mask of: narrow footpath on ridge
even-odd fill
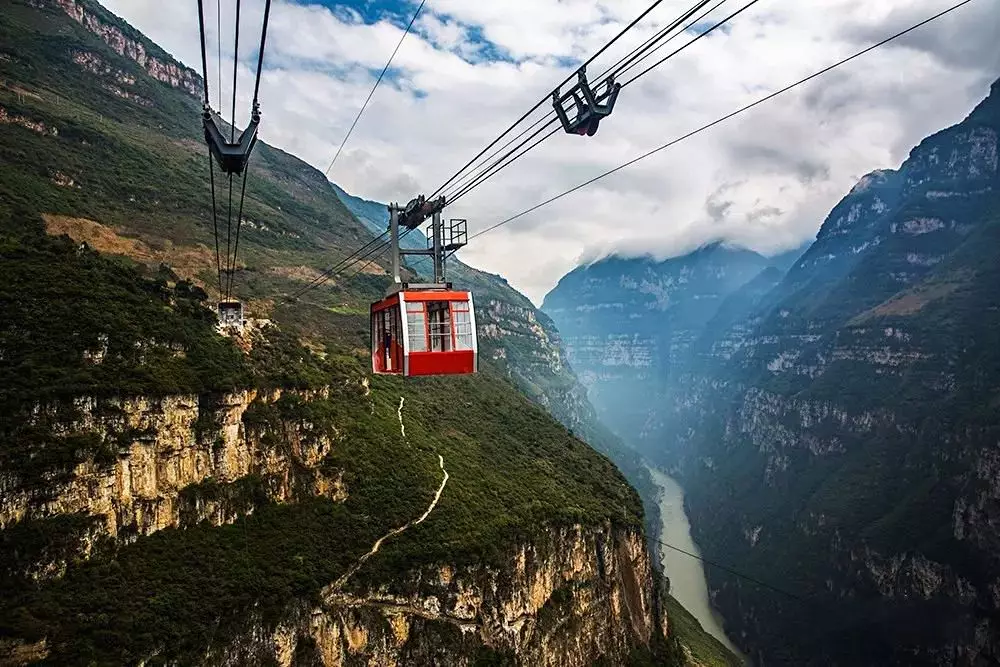
[[[392,530],[378,539],[373,545],[369,552],[360,557],[349,570],[336,581],[327,591],[328,595],[335,594],[340,591],[349,579],[363,566],[366,561],[376,554],[386,540],[402,533],[411,527],[419,524],[426,520],[439,502],[449,478],[449,474],[445,468],[443,456],[439,455],[439,465],[443,473],[443,479],[432,500],[424,513],[420,517]],[[402,437],[406,442],[405,426],[402,413],[405,398],[401,397],[398,412]]]

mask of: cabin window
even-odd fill
[[[452,350],[452,333],[449,302],[443,301],[437,301],[427,303],[427,311],[429,323],[430,350],[434,352],[446,352]]]
[[[428,350],[428,343],[426,333],[426,320],[424,304],[420,302],[406,304],[406,311],[408,335],[408,347],[410,352],[424,352]]]
[[[469,304],[466,300],[465,302],[452,302],[451,307],[453,315],[455,338],[455,350],[474,350],[474,335]]]

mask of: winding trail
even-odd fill
[[[370,551],[360,557],[348,571],[332,584],[327,594],[338,592],[355,573],[363,566],[365,562],[377,553],[385,541],[404,532],[411,527],[419,524],[426,520],[439,502],[449,478],[449,474],[445,468],[443,456],[439,455],[439,465],[443,473],[443,479],[434,497],[426,510],[420,517],[392,530],[378,539],[373,545]],[[402,436],[406,438],[402,414],[404,400],[402,396],[398,411]]]

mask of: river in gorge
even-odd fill
[[[742,655],[724,633],[722,619],[718,612],[711,606],[702,562],[679,552],[662,547],[662,565],[671,585],[671,595],[681,603],[699,622],[704,630],[716,638],[737,655]],[[659,492],[658,502],[661,516],[661,531],[660,539],[686,551],[701,556],[700,551],[691,536],[690,525],[684,509],[684,490],[673,478],[658,470],[650,468],[650,472]]]

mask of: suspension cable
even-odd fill
[[[431,195],[428,199],[433,199],[446,187],[450,184],[492,148],[500,142],[519,125],[544,104],[550,98],[546,96],[541,99],[495,139],[470,160]],[[590,64],[607,50],[664,1],[662,0],[655,0],[652,4],[579,67],[585,67]],[[556,88],[560,88],[573,79],[574,74],[569,74]]]
[[[208,153],[210,172],[210,187],[212,203],[212,211],[213,225],[215,244],[215,251],[218,279],[218,286],[220,298],[222,298],[222,269],[219,240],[217,212],[217,205],[215,193],[214,158],[209,148]]]
[[[232,273],[231,268],[231,262],[230,255],[231,251],[232,229],[233,195],[233,175],[230,171],[228,181],[229,194],[228,199],[227,231],[226,248],[226,282],[228,283]]]
[[[229,271],[226,301],[231,300],[237,264],[238,251],[240,240],[247,181],[248,165],[243,170],[242,185],[239,200],[239,209],[236,223],[235,242],[231,267]],[[252,113],[255,113],[259,102],[259,88],[262,75],[268,25],[271,4],[271,0],[266,0],[265,5],[260,44],[256,69],[252,107]],[[234,89],[233,112],[235,115],[236,89],[236,67],[234,62]],[[238,59],[238,27],[237,29],[237,61]],[[235,132],[235,116],[232,130]],[[237,18],[239,15],[239,3],[237,9]]]
[[[664,41],[663,39],[697,11],[709,2],[704,0],[675,20],[631,53],[626,55],[598,78],[603,78],[610,74],[617,76],[616,69],[625,64],[618,72],[626,71],[636,63],[646,59],[653,53],[695,25],[706,16],[723,4],[727,0],[721,0],[714,6],[691,21]],[[474,176],[467,176],[459,182],[464,184],[447,196],[451,204],[478,186],[543,142],[537,141],[527,149],[522,151],[513,159],[498,167],[504,160],[527,144],[536,133],[498,160],[488,164],[481,165]],[[710,27],[657,63],[656,66],[673,57],[750,7],[760,0],[752,0],[742,9]],[[487,162],[495,157],[498,153],[542,122],[549,118],[549,126],[556,121],[554,109],[488,158]],[[553,130],[545,139],[557,132]],[[633,83],[638,76],[628,82]],[[645,50],[645,55],[638,57]],[[650,67],[644,74],[654,68]],[[658,41],[662,42],[653,48]]]
[[[739,578],[771,591],[776,592],[795,600],[802,602],[807,601],[807,598],[788,591],[751,576],[745,574],[725,565],[713,561],[679,547],[673,545],[662,540],[654,540],[660,545],[682,554],[710,566],[721,570]]]
[[[426,1],[422,0],[414,13],[400,39],[385,65],[350,127],[330,164],[324,173],[328,177],[333,167],[337,161],[342,151],[368,105],[408,34],[409,34]]]
[[[259,100],[259,90],[263,66],[264,57],[271,4],[271,0],[266,0],[262,28],[260,48],[258,54],[258,59],[253,98],[253,104],[256,106]]]
[[[236,19],[234,45],[233,84],[232,99],[231,122],[231,142],[235,142],[235,116],[237,96],[237,78],[239,58],[240,13],[241,5],[241,0],[236,0]],[[220,107],[220,113],[222,112]]]
[[[346,267],[351,261],[358,257],[364,252],[382,241],[389,232],[385,231],[348,255],[343,258],[314,278],[306,285],[293,294],[291,298],[294,299],[298,298],[306,292],[324,283]]]
[[[557,118],[553,118],[537,130],[521,144],[491,163],[487,169],[457,192],[452,195],[448,202],[453,204],[481,184],[508,166],[541,143],[561,130],[560,126],[556,127],[547,132],[541,138],[517,155],[514,154],[536,137],[546,131],[554,124],[559,122]],[[514,158],[503,164],[500,164],[509,159],[513,154]]]
[[[203,0],[198,0],[199,22],[199,27],[201,43],[201,49],[202,69],[205,99],[204,100],[206,107],[209,103],[209,87],[208,78],[207,55],[207,47],[205,26],[204,13],[204,4]]]
[[[641,72],[622,84],[623,88],[629,85],[637,80],[690,46],[713,32],[747,10],[761,0],[751,0],[742,7],[716,23],[677,49],[648,67]],[[641,59],[631,64],[621,71],[624,73],[652,54],[652,51]]]
[[[232,296],[234,277],[237,266],[237,260],[240,237],[241,223],[242,219],[248,172],[250,170],[245,168],[243,172],[242,184],[239,201],[239,210],[238,212],[232,266],[229,273],[229,280],[227,290],[227,301],[231,300]]]
[[[529,214],[662,151],[719,125],[800,86],[867,54],[936,20],[968,4],[974,0],[963,0],[958,3],[918,23],[911,26],[803,78],[683,135],[645,153],[625,163],[592,178],[546,200],[470,236],[470,241]]]
[[[723,4],[727,0],[721,0],[714,6],[686,25],[681,31],[675,32],[676,28],[689,19],[697,12],[708,4],[711,0],[703,0],[695,5],[681,16],[665,26],[643,44],[622,58],[607,70],[616,78],[620,75],[624,68],[648,51],[658,49],[657,43],[662,44],[664,39],[669,42],[696,24],[707,15]]]
[[[219,101],[218,106],[220,114],[223,113],[222,106],[222,44],[221,21],[221,0],[216,0],[217,10],[217,36],[218,58],[218,69],[217,73],[218,77],[218,91]]]

